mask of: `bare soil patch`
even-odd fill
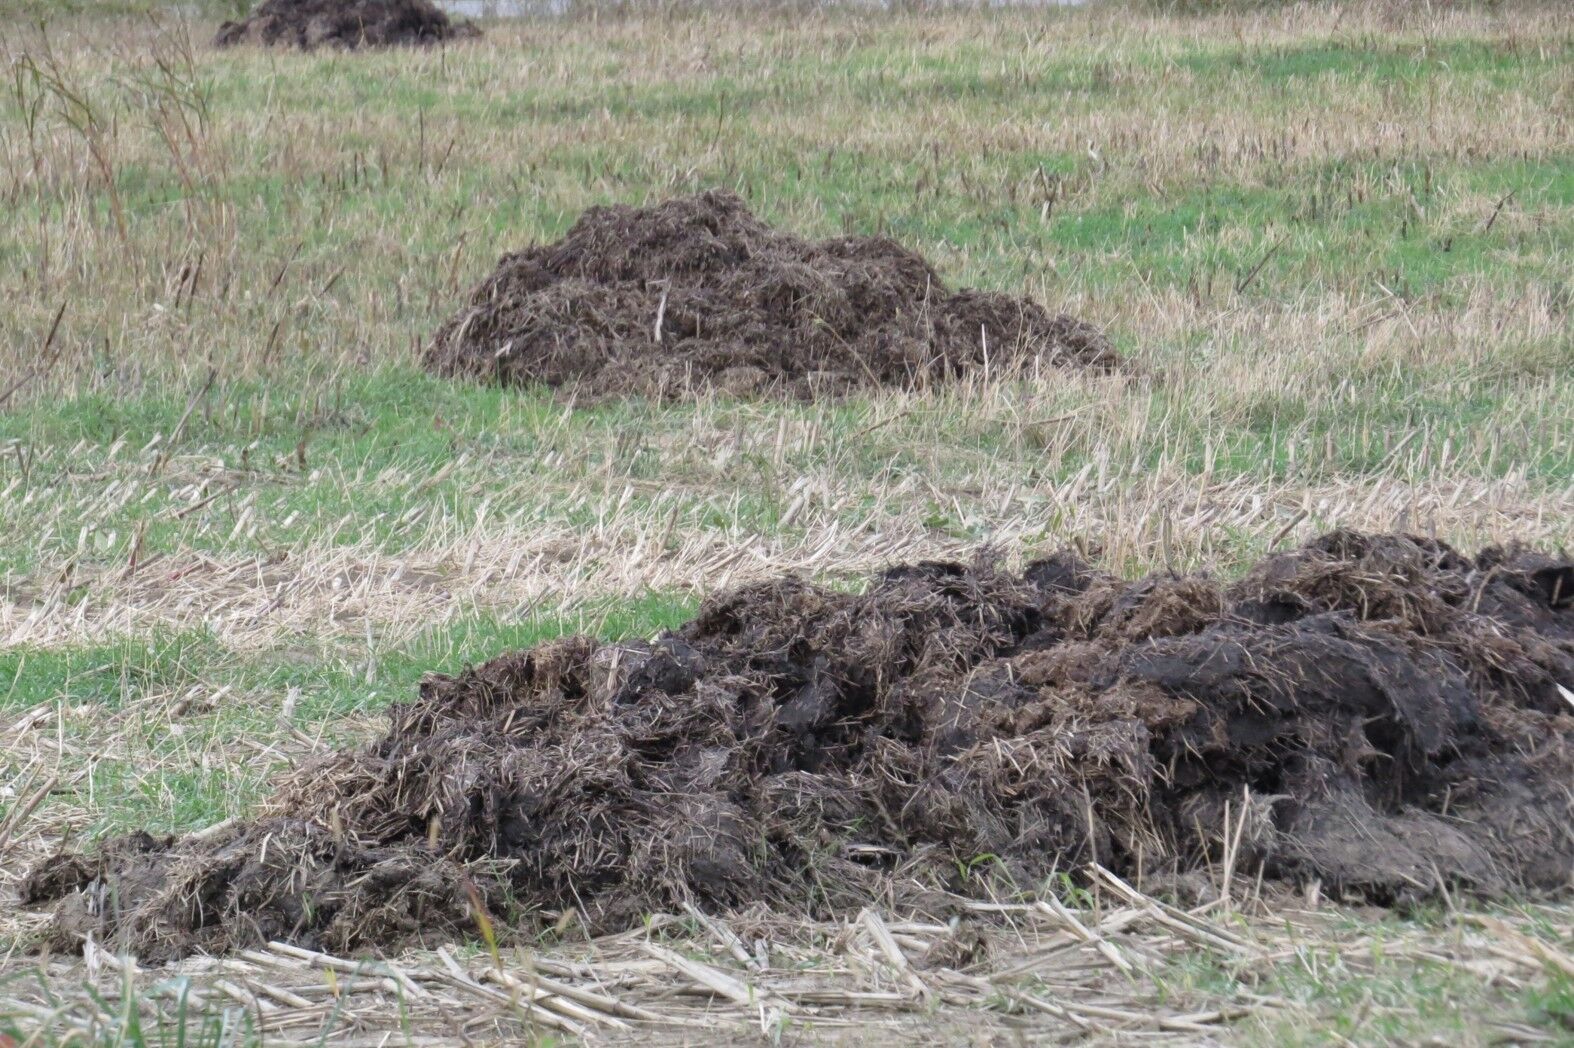
[[[472,292],[467,306],[438,331],[425,356],[426,365],[441,374],[473,376],[509,385],[571,386],[586,395],[677,397],[705,387],[737,395],[779,392],[806,397],[877,385],[926,385],[984,372],[1007,373],[1042,364],[1113,368],[1117,356],[1099,330],[1070,316],[1051,314],[1031,300],[975,290],[951,291],[925,259],[885,237],[849,237],[811,242],[763,224],[735,193],[715,190],[646,207],[593,207],[559,241],[504,256],[494,273]]]
[[[217,47],[242,45],[293,46],[306,50],[327,47],[354,49],[365,47],[420,46],[481,35],[479,29],[471,23],[453,20],[430,0],[263,0],[244,20],[223,22],[214,40]]]
[[[30,875],[24,900],[55,906],[52,939],[69,946],[90,935],[151,960],[283,939],[335,952],[466,932],[483,905],[500,927],[529,926],[534,911],[578,910],[592,929],[627,928],[648,912],[692,902],[714,909],[761,902],[810,914],[841,914],[872,902],[921,910],[989,875],[1028,888],[1093,861],[1150,886],[1192,884],[1229,849],[1242,876],[1322,884],[1324,892],[1394,906],[1446,893],[1566,892],[1574,865],[1574,633],[1574,562],[1511,547],[1468,556],[1427,538],[1335,532],[1296,551],[1270,556],[1232,585],[1199,575],[1119,580],[1066,553],[1009,573],[990,563],[924,562],[890,569],[857,596],[788,578],[711,598],[688,625],[648,643],[566,638],[424,683],[417,700],[394,708],[388,736],[364,750],[330,755],[298,770],[260,820],[185,841],[138,835],[50,859]]]

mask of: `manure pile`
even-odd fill
[[[426,366],[440,374],[476,377],[508,385],[570,386],[589,397],[639,395],[670,399],[708,388],[739,396],[773,392],[803,397],[837,394],[863,386],[934,384],[974,373],[1013,373],[1044,363],[1111,368],[1118,358],[1099,330],[1070,316],[1050,314],[1032,300],[976,290],[949,291],[925,259],[884,237],[850,237],[811,242],[766,226],[731,192],[710,191],[648,207],[590,207],[560,241],[505,256],[492,275],[472,292],[468,305],[437,332],[425,355]]]
[[[713,596],[688,625],[648,643],[565,638],[423,683],[417,700],[394,708],[387,737],[363,750],[330,755],[297,770],[262,819],[201,838],[159,839],[142,833],[44,862],[25,884],[26,901],[55,906],[54,940],[74,944],[85,934],[150,961],[283,939],[336,952],[474,932],[471,905],[484,905],[500,927],[531,926],[531,913],[576,908],[597,931],[627,926],[688,899],[712,909],[758,902],[824,916],[879,899],[920,909],[981,875],[1027,887],[1095,860],[1130,878],[1186,874],[1217,860],[1226,823],[1239,828],[1239,870],[1394,905],[1460,890],[1478,894],[1567,891],[1574,857],[1574,659],[1574,563],[1511,547],[1468,556],[1419,537],[1334,532],[1296,551],[1271,556],[1228,586],[1201,575],[1122,581],[1064,553],[1010,574],[991,564],[918,563],[884,572],[859,596],[786,579]]]
[[[306,50],[327,47],[350,49],[365,47],[423,46],[460,38],[479,36],[479,30],[470,23],[453,21],[430,0],[263,0],[245,19],[222,23],[214,41],[217,47],[242,45],[293,46]]]

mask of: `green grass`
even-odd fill
[[[679,498],[685,528],[735,528],[770,536],[795,495],[781,472],[862,478],[883,471],[981,477],[993,487],[1012,480],[1066,482],[1108,451],[1109,431],[1094,426],[1064,434],[1052,455],[1010,415],[941,414],[942,443],[928,441],[938,416],[919,416],[853,441],[873,417],[867,407],[786,407],[784,415],[826,429],[826,439],[778,458],[760,450],[717,464],[706,449],[682,444],[697,422],[694,408],[631,403],[582,408],[568,416],[545,396],[446,383],[405,367],[391,367],[299,389],[245,380],[200,399],[176,444],[168,442],[191,401],[185,391],[114,398],[101,392],[0,418],[0,440],[16,441],[12,457],[0,458],[0,488],[15,481],[19,498],[0,508],[0,517],[29,538],[0,549],[0,568],[24,576],[71,556],[108,566],[125,564],[137,543],[144,555],[195,551],[268,555],[305,545],[370,544],[391,554],[420,547],[434,519],[471,518],[485,506],[503,514],[542,511],[576,527],[589,525],[628,482],[658,485],[633,496],[632,506],[657,511],[674,493],[660,481],[681,475],[690,489]],[[1163,423],[1133,431],[1122,455],[1135,467],[1158,471],[1171,462],[1188,473],[1233,481],[1303,485],[1392,474],[1395,459],[1446,448],[1480,478],[1518,477],[1554,488],[1574,472],[1574,397],[1552,372],[1557,353],[1527,357],[1518,373],[1462,380],[1456,392],[1386,367],[1365,375],[1330,376],[1348,385],[1320,402],[1266,389],[1234,405],[1234,425],[1217,426],[1217,409],[1198,411],[1188,395],[1156,386],[1136,411]],[[753,430],[764,445],[775,432],[759,433],[757,407],[724,404],[710,410],[708,425],[722,431]],[[146,493],[104,506],[103,484],[120,471],[146,484]],[[850,523],[872,513],[901,518],[909,507],[864,504],[842,518]],[[1499,425],[1530,407],[1546,416],[1543,425]],[[245,504],[255,505],[255,528],[235,534]],[[184,510],[212,495],[215,501],[192,517]],[[594,494],[589,500],[566,497],[576,489]]]
[[[1551,970],[1544,979],[1521,984],[1486,979],[1466,965],[1437,959],[1451,955],[1470,956],[1460,943],[1462,925],[1437,912],[1380,920],[1357,918],[1337,922],[1324,942],[1309,941],[1292,956],[1247,972],[1203,951],[1172,964],[1160,982],[1171,995],[1202,990],[1219,994],[1246,984],[1263,999],[1277,1002],[1278,1011],[1265,1011],[1241,1028],[1241,1043],[1269,1045],[1394,1044],[1429,1043],[1467,1045],[1498,1043],[1514,1025],[1546,1030],[1557,1044],[1570,1041],[1569,978]]]
[[[564,614],[542,609],[517,618],[471,617],[435,627],[392,649],[370,637],[358,647],[334,638],[307,649],[298,639],[286,647],[242,653],[229,650],[206,631],[195,630],[116,640],[108,644],[0,650],[0,717],[45,706],[58,708],[60,739],[94,754],[87,781],[76,789],[91,801],[93,820],[81,830],[89,836],[143,829],[156,833],[190,831],[243,812],[264,794],[281,765],[279,748],[298,750],[288,734],[293,730],[329,745],[354,745],[367,737],[368,719],[392,702],[411,700],[422,677],[432,672],[456,672],[501,653],[580,631],[608,638],[647,637],[682,624],[695,610],[688,597],[652,594],[640,599]],[[259,748],[240,759],[234,748],[242,739]]]

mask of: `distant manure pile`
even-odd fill
[[[214,41],[220,48],[240,45],[291,46],[306,50],[328,47],[346,49],[428,45],[480,35],[478,28],[467,22],[456,22],[430,0],[263,0],[246,18],[222,24]]]
[[[711,191],[646,207],[595,207],[587,210],[561,240],[507,255],[433,339],[425,357],[428,367],[441,374],[472,376],[503,384],[566,387],[592,398],[632,395],[674,399],[706,388],[738,396],[774,392],[807,398],[874,386],[929,386],[970,376],[1019,374],[1046,364],[1111,369],[1117,356],[1098,329],[1066,315],[1053,315],[1031,300],[975,290],[951,291],[925,259],[885,237],[846,237],[814,242],[768,227],[734,193]]]

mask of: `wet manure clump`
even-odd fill
[[[305,50],[327,47],[350,49],[366,47],[422,46],[481,35],[472,23],[455,21],[430,0],[263,0],[242,20],[222,23],[214,41],[217,47],[243,45],[292,46]]]
[[[1336,532],[1293,552],[1270,556],[1232,585],[1200,575],[1119,580],[1067,553],[1010,573],[991,563],[922,563],[890,569],[857,596],[787,579],[714,596],[687,625],[648,642],[604,643],[572,636],[425,682],[378,743],[305,764],[259,820],[186,840],[138,834],[44,862],[24,885],[26,902],[54,905],[53,938],[68,945],[88,935],[151,960],[283,939],[336,952],[470,932],[478,905],[501,927],[530,927],[553,911],[576,910],[592,930],[618,929],[688,900],[719,909],[760,902],[817,916],[852,910],[875,899],[923,910],[982,876],[1027,889],[1094,861],[1150,886],[1212,868],[1229,833],[1239,870],[1387,905],[1443,895],[1567,891],[1574,862],[1574,563],[1511,547],[1469,556],[1426,538]]]
[[[854,236],[812,242],[763,224],[734,193],[714,190],[648,207],[593,207],[558,241],[505,256],[460,312],[439,329],[425,355],[426,366],[442,375],[475,377],[508,385],[567,386],[588,397],[645,396],[670,399],[709,389],[731,394],[834,395],[869,385],[922,386],[975,374],[1014,374],[1044,363],[1110,368],[1117,356],[1098,329],[1066,315],[1052,315],[1031,300],[975,290],[950,291],[926,260],[887,238]]]

